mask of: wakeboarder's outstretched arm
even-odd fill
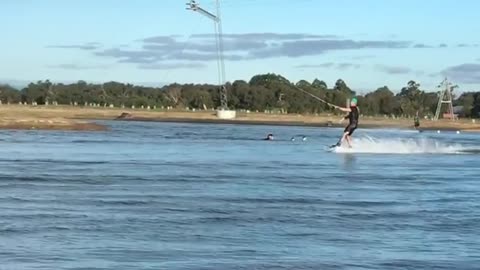
[[[337,106],[335,106],[335,108],[340,110],[344,112],[351,112],[351,110],[352,109],[343,107]]]

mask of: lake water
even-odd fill
[[[124,122],[103,122],[111,127],[111,131],[87,133],[47,131],[0,131],[0,269],[480,269],[480,172],[479,161],[480,135],[389,130],[356,130],[354,148],[330,152],[327,146],[336,142],[343,129],[326,128]],[[274,134],[275,141],[261,141],[269,132]]]

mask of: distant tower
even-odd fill
[[[227,90],[225,84],[225,69],[223,51],[222,26],[221,22],[222,24],[220,13],[220,0],[215,0],[216,6],[216,15],[200,7],[199,3],[195,0],[191,0],[187,4],[187,10],[191,10],[199,13],[213,20],[215,28],[215,36],[217,52],[217,58],[218,76],[220,92],[220,101],[221,103],[220,108],[217,112],[217,116],[220,118],[227,119],[235,118],[236,116],[235,110],[229,110],[228,107],[227,94]]]
[[[435,116],[434,120],[437,121],[439,118],[441,110],[443,104],[447,104],[448,108],[448,112],[450,115],[450,119],[455,120],[453,109],[452,94],[453,89],[459,87],[456,85],[452,85],[452,83],[447,81],[447,78],[445,78],[438,87],[441,88],[440,94],[439,95],[439,99]]]

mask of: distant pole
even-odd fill
[[[441,88],[441,91],[439,96],[439,100],[437,106],[437,108],[434,120],[436,121],[438,120],[440,116],[441,110],[443,104],[447,104],[448,108],[448,111],[450,115],[450,118],[453,122],[455,119],[453,110],[453,106],[452,93],[453,89],[459,87],[456,85],[454,85],[445,78],[437,88]]]
[[[225,84],[226,79],[225,70],[223,51],[222,28],[221,24],[220,9],[220,1],[216,0],[216,14],[214,14],[201,8],[195,0],[191,0],[190,2],[185,5],[189,6],[185,9],[198,12],[203,15],[213,20],[214,24],[215,33],[215,37],[217,52],[218,83],[220,88],[221,108],[225,110],[228,109],[227,91]]]

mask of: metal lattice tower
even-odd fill
[[[453,89],[459,86],[455,85],[454,85],[445,78],[438,87],[441,88],[440,94],[439,95],[439,99],[435,116],[434,120],[437,121],[439,118],[442,107],[443,104],[447,104],[448,108],[448,111],[450,115],[450,119],[455,120],[453,109],[452,94]]]
[[[213,20],[214,24],[217,55],[218,81],[220,94],[221,108],[225,110],[228,109],[227,92],[225,84],[225,69],[223,51],[223,47],[222,30],[220,12],[220,1],[216,0],[216,14],[207,11],[200,7],[198,3],[194,0],[192,0],[185,5],[189,6],[185,9],[198,12],[203,15]]]

